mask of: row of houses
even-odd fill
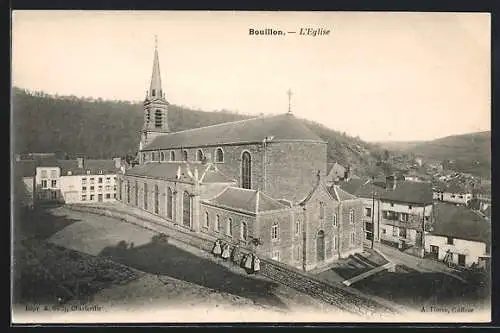
[[[59,160],[49,156],[48,158],[28,159],[17,158],[13,167],[15,176],[14,178],[17,183],[16,192],[18,199],[17,205],[32,207],[51,203],[70,204],[92,202],[106,202],[116,200],[116,189],[117,174],[125,171],[125,165],[119,157],[112,160],[100,160],[80,158],[73,160]]]
[[[80,204],[120,200],[180,224],[189,224],[190,228],[244,244],[257,240],[262,243],[261,250],[271,258],[307,270],[323,266],[362,250],[362,245],[371,246],[372,242],[379,242],[404,249],[413,248],[419,250],[418,254],[462,266],[485,265],[489,259],[491,225],[488,216],[452,201],[440,200],[429,183],[400,180],[392,175],[384,180],[364,180],[356,176],[351,177],[350,170],[335,163],[328,166],[327,174],[299,204],[294,206],[288,200],[276,200],[260,190],[243,189],[223,175],[212,162],[203,164],[203,173],[197,176],[212,187],[201,198],[198,212],[189,212],[189,220],[193,220],[193,213],[198,215],[198,226],[185,222],[187,205],[177,204],[186,200],[179,189],[172,187],[158,189],[157,185],[150,183],[151,194],[146,200],[143,196],[149,192],[143,183],[145,174],[156,173],[174,178],[188,180],[189,162],[168,166],[157,163],[149,165],[147,171],[136,168],[127,169],[125,164],[119,159],[109,160],[96,160],[80,158],[73,160],[56,160],[50,159],[16,161],[14,172],[16,204],[29,207],[46,203]],[[308,255],[303,255],[302,234],[308,234]],[[124,181],[121,175],[126,173],[136,181]],[[317,232],[310,228],[317,222],[317,228]],[[318,211],[314,208],[316,204],[320,205]]]
[[[352,179],[340,183],[341,188],[348,192],[352,193],[363,200],[363,220],[365,244],[369,246],[377,242],[395,246],[403,250],[410,249],[412,253],[421,256],[426,256],[455,265],[469,267],[474,265],[485,266],[490,257],[491,233],[491,220],[488,215],[471,209],[462,201],[458,204],[444,195],[445,200],[437,198],[431,184],[427,183],[401,180],[394,176],[388,176],[385,181],[379,180],[366,180]]]

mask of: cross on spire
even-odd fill
[[[154,37],[155,41],[155,49],[157,49],[158,43],[157,36],[155,33]]]
[[[291,113],[291,100],[292,92],[290,88],[287,92],[289,105],[288,109],[288,113]]]

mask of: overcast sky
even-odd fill
[[[288,108],[287,89],[292,88],[292,110],[296,116],[316,121],[329,127],[369,141],[408,140],[427,140],[454,134],[490,130],[490,15],[481,13],[372,13],[224,12],[145,12],[17,11],[13,13],[12,32],[13,86],[55,94],[138,101],[143,100],[151,75],[155,33],[157,37],[163,88],[169,103],[207,110],[227,109],[251,115],[285,113]],[[248,28],[271,28],[298,32],[301,27],[331,29],[329,36],[249,36]]]

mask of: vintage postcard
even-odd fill
[[[349,12],[91,11],[17,11],[12,12],[12,268],[12,323],[36,323],[373,322],[489,322],[491,318],[491,87],[490,15],[486,13]]]

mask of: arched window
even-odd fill
[[[184,150],[183,153],[183,161],[188,161],[188,154],[187,150]]]
[[[317,261],[320,262],[324,260],[325,256],[325,242],[324,231],[322,230],[320,230],[317,235],[316,243],[317,247]]]
[[[215,231],[218,232],[220,231],[220,216],[218,215],[216,215],[216,218]]]
[[[174,151],[170,151],[170,161],[175,161],[175,152]]]
[[[247,233],[248,233],[247,228],[247,224],[244,222],[242,222],[240,228],[240,239],[246,241],[248,236]]]
[[[337,218],[338,220],[337,213],[334,213],[332,217],[332,222],[334,227],[337,227],[338,223]]]
[[[155,152],[152,152],[151,155],[151,161],[155,161],[156,160],[156,156]]]
[[[148,210],[148,184],[146,183],[144,183],[143,194],[143,208],[146,210]]]
[[[207,212],[205,212],[205,219],[204,223],[205,222],[204,226],[205,228],[209,228],[209,213]]]
[[[349,212],[349,223],[352,224],[354,223],[354,210],[351,209]]]
[[[142,159],[143,163],[146,162],[146,154],[144,153],[142,153]]]
[[[228,218],[226,226],[226,235],[232,237],[232,219],[230,218]]]
[[[154,192],[154,210],[155,214],[159,214],[159,190],[158,185],[155,185]]]
[[[167,218],[169,219],[173,219],[173,213],[172,215],[173,209],[173,193],[170,187],[168,187],[167,192]]]
[[[279,236],[279,228],[278,223],[275,222],[272,226],[271,229],[271,239],[273,240],[277,240]]]
[[[197,161],[203,161],[203,157],[204,157],[203,151],[200,149],[198,149],[197,152]]]
[[[320,219],[324,219],[325,204],[324,202],[320,202],[319,205],[319,217]]]
[[[161,128],[162,126],[162,111],[159,109],[158,108],[155,112],[155,128]]]
[[[242,154],[241,171],[241,184],[242,188],[249,189],[251,188],[251,157],[250,152],[246,151]]]
[[[165,159],[165,153],[162,151],[160,154],[161,158],[160,156],[161,161],[164,161]]]
[[[127,181],[126,185],[127,189],[126,188],[127,194],[127,203],[131,204],[130,203],[130,181]]]
[[[135,202],[135,206],[139,207],[138,206],[138,204],[139,190],[139,186],[137,180],[135,183],[135,199],[134,197]]]
[[[224,160],[224,154],[222,148],[217,148],[216,151],[215,161],[219,163],[222,163]]]
[[[187,227],[191,227],[191,199],[189,194],[186,190],[183,194],[183,225]]]

